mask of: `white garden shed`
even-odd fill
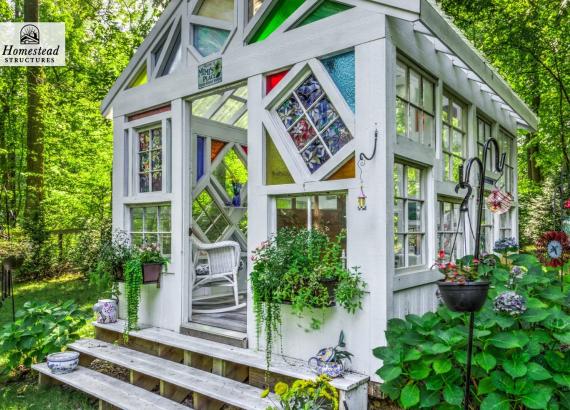
[[[141,301],[140,323],[219,341],[229,338],[256,349],[255,321],[250,302],[244,309],[218,313],[193,313],[211,302],[205,296],[224,295],[210,289],[193,290],[196,263],[190,233],[203,243],[239,242],[244,263],[237,276],[242,301],[252,300],[247,280],[251,252],[280,226],[327,227],[332,233],[347,229],[346,252],[347,266],[359,266],[368,285],[362,310],[353,316],[334,308],[326,310],[327,321],[321,330],[307,333],[296,316],[284,316],[282,353],[305,361],[323,347],[334,345],[341,330],[345,332],[348,348],[354,355],[352,369],[378,382],[372,348],[385,344],[384,333],[388,319],[428,311],[437,305],[434,282],[440,275],[430,268],[439,249],[450,251],[454,233],[459,229],[456,256],[472,252],[474,242],[467,225],[459,222],[459,206],[463,192],[455,193],[459,164],[477,154],[487,138],[495,137],[507,155],[506,170],[498,183],[514,195],[515,205],[506,215],[484,215],[484,249],[490,253],[494,240],[517,235],[517,129],[536,130],[537,117],[431,1],[419,0],[173,0],[102,103],[102,112],[114,121],[113,227],[129,232],[133,243],[158,242],[171,260],[159,286],[144,286]],[[358,206],[362,196],[366,196],[366,210]],[[361,153],[373,158],[359,164]],[[491,174],[489,189],[500,176]]]

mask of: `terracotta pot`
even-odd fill
[[[476,312],[480,310],[485,303],[489,287],[489,281],[471,282],[467,282],[463,284],[455,283],[451,282],[439,281],[438,286],[441,297],[448,308],[453,311],[458,312]]]
[[[162,270],[162,264],[158,263],[147,263],[142,265],[143,275],[143,284],[150,284],[154,283],[159,284],[160,282],[160,277]]]

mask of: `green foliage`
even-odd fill
[[[331,379],[326,376],[322,375],[313,380],[297,380],[290,386],[283,382],[276,383],[274,390],[279,399],[279,406],[267,408],[270,410],[339,410],[339,403],[338,392],[330,383]],[[269,390],[263,391],[263,397],[268,396]]]
[[[162,255],[159,245],[155,243],[143,243],[136,251],[140,260],[142,264],[161,264],[165,265],[170,260]]]
[[[361,306],[365,285],[357,269],[347,270],[344,266],[341,244],[344,236],[340,235],[333,242],[323,231],[294,228],[282,228],[271,238],[259,246],[253,256],[254,266],[250,277],[253,294],[254,309],[256,320],[258,341],[263,329],[265,336],[267,361],[269,365],[275,335],[279,334],[279,326],[281,322],[281,303],[290,303],[294,313],[301,317],[307,312],[311,315],[315,310],[329,307],[335,302],[353,315]],[[312,317],[311,328],[318,329],[322,324],[322,320]]]
[[[474,335],[474,349],[472,374],[474,403],[482,409],[570,409],[570,339],[570,299],[567,292],[561,292],[558,277],[553,270],[544,269],[531,255],[512,255],[507,258],[517,266],[522,266],[527,273],[514,284],[508,275],[494,274],[509,267],[500,266],[491,274],[492,286],[485,306],[476,316]],[[384,362],[377,373],[384,381],[381,390],[404,408],[461,408],[463,397],[462,390],[466,360],[465,352],[468,334],[468,314],[453,313],[443,306],[434,313],[430,312],[422,316],[408,315],[405,320],[391,319],[386,334],[388,346],[374,349],[374,355]],[[511,288],[524,297],[528,310],[515,316],[493,310],[493,299]]]
[[[128,340],[128,333],[132,330],[137,329],[138,325],[138,312],[140,300],[140,295],[143,278],[141,259],[136,255],[126,262],[124,267],[125,287],[127,306],[127,318],[124,335]]]
[[[26,302],[21,310],[17,312],[15,322],[4,326],[0,334],[0,356],[7,355],[7,370],[11,370],[20,365],[28,367],[45,359],[48,354],[61,351],[65,346],[79,338],[78,330],[86,323],[86,317],[72,300],[61,304]]]

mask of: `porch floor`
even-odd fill
[[[247,324],[246,320],[247,316],[247,307],[245,306],[234,311],[219,313],[196,313],[192,315],[191,322],[211,326],[243,333],[247,333]],[[218,309],[228,307],[230,307],[234,304],[233,295],[223,296],[205,301],[200,301],[193,303],[193,308],[202,310],[211,309]],[[246,296],[245,295],[240,295],[240,302],[244,301]]]

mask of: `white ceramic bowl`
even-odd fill
[[[47,364],[52,373],[57,374],[62,374],[69,373],[76,369],[78,365],[79,361],[79,353],[72,351],[65,351],[67,352],[54,353],[47,356]]]

